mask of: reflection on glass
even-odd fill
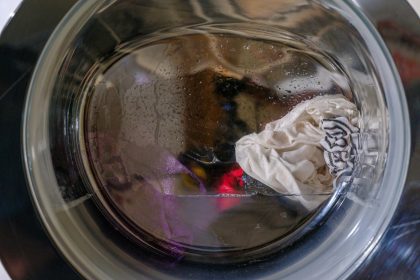
[[[262,130],[267,123],[281,118],[298,104],[315,96],[339,93],[352,98],[347,79],[324,53],[316,52],[302,41],[298,48],[286,35],[261,38],[244,35],[227,28],[227,32],[175,32],[170,36],[157,36],[146,43],[135,41],[125,45],[119,54],[102,63],[89,83],[89,96],[84,109],[85,123],[84,136],[89,162],[95,176],[102,202],[118,213],[116,223],[123,223],[138,235],[144,234],[178,247],[204,251],[222,251],[254,248],[274,241],[295,229],[312,214],[303,207],[284,198],[290,193],[279,194],[245,174],[235,160],[235,142],[245,135]]]

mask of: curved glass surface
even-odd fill
[[[406,106],[395,70],[374,30],[358,11],[346,3],[299,1],[228,1],[209,3],[205,1],[170,1],[166,3],[134,1],[85,1],[77,4],[57,28],[43,53],[32,81],[25,113],[24,140],[27,173],[35,203],[49,232],[67,259],[87,278],[100,279],[152,277],[196,278],[223,275],[238,277],[244,264],[250,271],[249,277],[335,279],[349,274],[361,261],[383,232],[398,201],[407,164],[409,140]],[[343,94],[356,104],[361,114],[360,129],[362,152],[351,175],[338,183],[330,198],[317,209],[310,212],[286,201],[289,194],[256,193],[243,188],[242,175],[232,155],[234,144],[242,135],[260,131],[267,122],[281,118],[297,104],[316,95]],[[207,272],[206,263],[214,264],[212,272]],[[173,269],[169,275],[165,269],[169,264]]]

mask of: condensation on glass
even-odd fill
[[[365,42],[364,37],[352,25],[364,26],[350,8],[341,3],[320,4],[314,1],[164,1],[131,1],[80,2],[63,23],[67,33],[56,32],[34,78],[27,110],[25,134],[27,168],[35,201],[50,232],[66,257],[86,275],[123,277],[134,279],[146,271],[144,263],[159,270],[161,261],[180,271],[194,262],[245,263],[251,267],[256,260],[280,256],[289,261],[275,263],[275,269],[287,273],[288,268],[298,273],[324,259],[308,252],[322,245],[327,259],[329,246],[343,240],[351,229],[367,242],[371,239],[357,231],[358,220],[366,221],[376,215],[362,215],[361,211],[376,211],[375,201],[384,195],[382,177],[388,152],[392,153],[397,165],[404,152],[396,153],[395,143],[388,140],[389,118],[385,98],[394,98],[387,92],[395,87],[395,80],[384,78],[390,65],[384,64],[380,73],[374,62],[381,60],[370,53],[381,48],[373,41]],[[340,182],[324,204],[311,212],[286,198],[293,194],[273,192],[255,182],[249,182],[235,161],[234,143],[244,135],[261,131],[268,122],[280,119],[298,104],[317,96],[340,94],[356,104],[361,113],[360,132],[363,150],[348,181]],[[335,242],[324,243],[325,231],[334,232]],[[352,24],[338,13],[342,9],[354,18]],[[325,221],[346,225],[322,228]],[[337,208],[345,214],[327,220]],[[306,248],[294,252],[295,243]],[[304,238],[319,232],[320,238]],[[399,110],[397,99],[392,110]],[[231,266],[233,272],[241,266]],[[115,266],[107,266],[110,259]]]
[[[349,81],[329,57],[300,40],[274,31],[265,33],[263,38],[258,37],[258,31],[242,25],[204,25],[190,30],[174,30],[143,42],[134,41],[123,46],[119,53],[100,64],[88,82],[84,112],[83,144],[87,149],[87,160],[95,178],[95,193],[108,211],[116,211],[114,222],[125,224],[123,228],[130,228],[130,233],[140,237],[144,234],[173,246],[208,253],[250,249],[269,244],[291,233],[313,214],[297,203],[290,203],[285,196],[302,194],[278,193],[270,190],[258,193],[253,192],[258,181],[244,181],[243,172],[235,160],[235,142],[244,135],[261,131],[267,123],[281,118],[296,105],[317,95],[342,94],[352,98]]]

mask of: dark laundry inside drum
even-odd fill
[[[306,159],[305,151],[297,152],[300,162],[292,162],[300,171],[306,168],[297,166],[303,162],[322,161],[319,165],[315,164],[314,176],[324,176],[322,190],[312,185],[311,180],[303,182],[305,191],[279,191],[244,171],[234,155],[238,140],[248,135],[261,133],[269,123],[282,119],[296,107],[320,99],[322,104],[338,96],[344,100],[352,100],[352,94],[346,77],[327,56],[318,52],[316,58],[310,49],[292,47],[287,41],[272,41],[224,33],[184,34],[167,38],[153,38],[148,44],[135,42],[124,46],[126,55],[116,55],[103,62],[85,83],[86,91],[83,110],[82,143],[85,147],[84,164],[91,176],[92,191],[99,206],[114,225],[131,239],[141,243],[145,241],[161,249],[188,255],[224,256],[231,252],[260,249],[290,236],[315,214],[317,210],[333,191],[333,177],[324,161],[320,138],[311,150],[317,154],[317,159]],[[302,136],[300,119],[292,129]],[[312,124],[321,132],[321,122]],[[302,194],[311,206],[301,202]],[[289,151],[303,147],[298,144]],[[269,172],[284,172],[275,168]],[[343,117],[332,113],[331,117]],[[293,170],[287,174],[294,176]],[[311,188],[311,193],[303,193]]]

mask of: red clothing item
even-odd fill
[[[217,188],[217,194],[241,194],[244,186],[244,182],[242,177],[243,171],[237,164],[221,177],[219,184]],[[218,200],[218,207],[220,211],[225,211],[235,206],[240,204],[240,198],[234,197],[220,197]]]

